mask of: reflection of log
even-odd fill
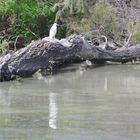
[[[110,51],[101,49],[101,48],[93,46],[93,45],[88,43],[83,37],[79,36],[72,36],[65,39],[59,41],[59,40],[54,39],[54,40],[47,38],[33,42],[26,47],[12,54],[8,54],[0,59],[0,80],[2,81],[14,79],[16,78],[16,75],[23,77],[27,77],[30,76],[40,69],[45,71],[48,72],[54,70],[59,67],[68,63],[82,62],[83,61],[88,59],[89,60],[94,61],[97,63],[104,63],[105,61],[126,62],[140,58],[140,46],[132,47],[122,50]]]

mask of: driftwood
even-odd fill
[[[83,36],[78,35],[74,35],[69,37],[65,39],[60,40],[47,38],[30,43],[27,47],[21,49],[11,54],[8,54],[0,58],[0,81],[8,81],[16,78],[16,76],[24,77],[28,77],[33,75],[36,71],[41,70],[45,72],[45,73],[49,73],[56,69],[66,65],[66,64],[73,63],[82,62],[86,60],[89,60],[98,64],[101,64],[107,62],[105,61],[120,62],[124,63],[129,61],[138,60],[140,57],[140,45],[134,46],[128,48],[113,50],[109,50],[103,49],[94,45],[90,42],[86,40]]]

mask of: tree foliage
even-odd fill
[[[11,33],[11,34],[16,36],[20,34],[27,38],[28,41],[37,37],[43,37],[48,34],[49,29],[54,20],[54,16],[55,17],[53,12],[51,9],[51,2],[46,1],[32,0],[1,0],[0,3],[0,20],[2,21],[0,27],[1,32],[2,30],[7,33]]]

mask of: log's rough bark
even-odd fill
[[[51,71],[56,68],[66,63],[72,63],[76,61],[81,61],[81,59],[78,54],[78,52],[80,52],[82,48],[82,40],[80,37],[76,36],[77,37],[73,37],[67,38],[67,39],[65,42],[69,41],[70,46],[66,46],[68,45],[65,43],[60,43],[58,40],[54,39],[55,40],[49,39],[44,39],[36,41],[30,44],[26,47],[22,49],[21,49],[16,52],[12,54],[8,54],[5,56],[0,58],[0,81],[8,81],[16,78],[17,75],[22,77],[26,77],[30,76],[40,69],[48,71]],[[66,44],[65,46],[62,44]]]
[[[82,62],[82,61],[86,60],[90,60],[97,63],[103,63],[106,61],[122,62],[126,62],[134,60],[140,58],[140,45],[139,45],[132,47],[127,48],[123,50],[117,50],[113,51],[105,50],[95,46],[87,41],[85,38],[79,35],[75,35],[62,40],[51,39],[47,38],[30,43],[28,46],[15,52],[16,53],[8,54],[0,58],[0,81],[8,81],[16,78],[16,76],[27,77],[31,76],[37,71],[40,69],[46,71],[46,72],[50,72],[68,63]]]

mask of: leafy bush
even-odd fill
[[[8,42],[5,38],[5,40],[1,40],[0,47],[0,53],[1,55],[5,55],[7,52],[9,48],[8,47]]]
[[[88,13],[87,2],[87,0],[62,0],[58,2],[54,5],[53,9],[56,13],[56,17],[55,20],[58,21],[59,21],[65,25],[65,28],[62,29],[65,29],[62,34],[65,36],[67,36],[73,33],[79,33],[89,31],[89,23],[88,26],[86,22],[87,20],[86,14],[88,16],[90,16],[86,13]]]
[[[14,35],[16,36],[21,34],[22,35],[25,37],[26,37],[26,41],[30,41],[33,39],[43,37],[48,35],[49,29],[54,20],[55,16],[53,12],[47,2],[39,2],[36,0],[1,0],[0,3],[0,18],[3,24],[3,25],[0,26],[5,28],[2,28],[7,31],[9,34],[9,32]],[[5,20],[6,24],[9,20],[10,21],[8,25],[6,26],[5,26],[4,21]]]
[[[90,24],[91,26],[90,20],[86,19],[88,18],[85,18],[81,19],[81,21],[78,20],[76,21],[77,20],[73,21],[70,25],[71,30],[72,28],[72,31],[79,33],[83,33],[88,32],[91,30]]]
[[[117,38],[119,36],[120,32],[119,25],[118,21],[119,21],[117,14],[117,8],[113,7],[113,6],[106,2],[99,2],[101,3],[97,3],[94,8],[93,11],[90,12],[93,13],[92,19],[94,24],[95,28],[99,28],[102,27],[108,36],[115,38]]]
[[[140,43],[140,29],[139,31],[140,27],[140,22],[136,21],[134,22],[128,22],[127,26],[130,33],[132,33],[132,40],[136,43]]]
[[[69,13],[72,14],[79,14],[83,13],[84,14],[85,13],[87,9],[86,8],[86,1],[84,0],[75,0],[77,1],[73,0],[64,0],[63,3],[63,9],[65,6],[65,9],[69,10]]]

